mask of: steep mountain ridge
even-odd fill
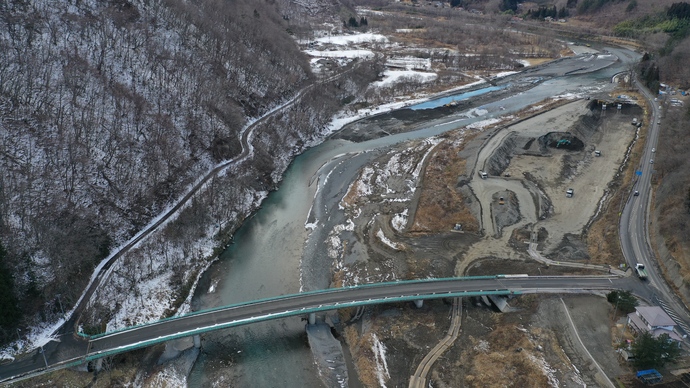
[[[40,311],[43,318],[75,304],[96,263],[183,195],[193,182],[223,160],[231,159],[240,152],[240,136],[249,123],[290,99],[314,81],[307,61],[290,35],[286,16],[294,6],[290,2],[216,1],[72,1],[41,0],[34,2],[4,2],[0,7],[0,162],[0,241],[8,253],[3,257],[3,268],[13,274],[15,300],[28,315]],[[222,217],[217,210],[195,211],[194,223],[186,215],[179,218],[190,226],[207,221],[213,211],[215,223],[227,222],[215,230],[229,233],[277,182],[293,154],[321,132],[337,106],[338,94],[354,92],[326,86],[328,92],[315,87],[295,104],[299,117],[289,109],[274,120],[282,127],[265,128],[257,134],[254,157],[224,177],[235,186],[222,195],[229,204]],[[172,245],[186,246],[180,277],[173,279],[176,288],[183,288],[190,282],[183,269],[198,268],[199,254],[188,253],[190,241],[212,238],[177,226],[166,232]],[[222,207],[218,193],[204,197]],[[13,333],[7,325],[5,339]]]

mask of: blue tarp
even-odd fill
[[[636,375],[638,379],[647,384],[652,384],[657,383],[662,381],[663,377],[658,371],[654,369],[652,369],[648,370],[638,371]]]
[[[644,376],[652,374],[659,374],[659,372],[658,371],[654,369],[652,369],[648,370],[638,371],[636,375],[638,378]]]

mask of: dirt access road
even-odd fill
[[[481,222],[485,237],[470,248],[464,259],[456,266],[456,274],[460,276],[471,261],[481,257],[522,257],[508,244],[514,230],[522,228],[532,231],[542,230],[541,235],[546,236],[539,244],[545,255],[555,255],[564,242],[564,237],[581,235],[586,225],[596,214],[602,201],[606,199],[609,183],[613,180],[626,156],[626,151],[636,136],[636,128],[631,123],[633,117],[641,117],[641,108],[625,104],[622,109],[602,110],[599,101],[580,99],[566,104],[517,123],[498,128],[486,138],[476,139],[484,142],[473,165],[468,163],[468,175],[472,176],[470,186],[481,206]],[[519,218],[508,220],[509,225],[496,225],[496,213],[511,206],[519,208]],[[561,139],[566,139],[574,145],[570,148],[553,147]],[[557,255],[560,260],[581,259],[584,252],[569,257],[562,253]],[[514,205],[508,201],[506,191],[513,194],[517,201]],[[505,204],[496,206],[497,195],[504,197]],[[565,192],[572,188],[575,194],[568,198]],[[480,171],[489,173],[486,179],[480,178]]]
[[[429,144],[422,141],[400,144],[374,158],[355,180],[343,200],[353,231],[339,233],[340,258],[335,258],[343,284],[424,276],[479,275],[502,273],[557,274],[575,273],[573,269],[554,266],[548,268],[529,259],[520,232],[544,229],[539,233],[542,247],[553,255],[569,255],[566,259],[579,260],[588,253],[579,236],[596,211],[635,136],[636,129],[631,125],[632,117],[641,117],[641,108],[633,106],[603,113],[597,99],[578,99],[495,128],[486,128],[473,139],[467,131],[449,135]],[[469,300],[461,336],[431,369],[429,376],[435,385],[462,386],[484,386],[486,376],[507,375],[507,381],[533,381],[532,386],[567,386],[598,385],[606,379],[594,366],[592,356],[611,379],[624,373],[616,360],[611,343],[608,314],[612,308],[604,298],[590,297],[573,302],[565,298],[582,341],[592,357],[588,356],[576,339],[575,330],[559,318],[565,316],[560,298],[531,296],[518,298],[508,303],[521,310],[498,315],[486,306],[476,306],[478,300]],[[423,357],[440,339],[447,326],[448,309],[439,302],[429,302],[419,311],[410,306],[398,306],[394,317],[390,305],[372,308],[359,329],[363,341],[373,334],[390,349],[387,360],[391,375],[388,385],[405,385]],[[392,220],[398,219],[411,225],[411,217],[400,217],[415,206],[408,190],[428,190],[429,174],[446,171],[451,164],[433,156],[445,143],[457,144],[465,163],[461,171],[453,171],[461,177],[455,188],[467,194],[464,205],[470,208],[483,225],[484,233],[408,233]],[[565,150],[554,146],[567,137],[574,146]],[[565,197],[565,188],[574,188],[575,194],[572,198]],[[490,176],[485,180],[479,177],[479,170],[488,170]],[[451,227],[453,221],[440,211],[439,216]],[[409,171],[426,171],[417,179]],[[516,373],[516,364],[525,369],[525,373]],[[364,356],[352,349],[360,363]],[[498,203],[498,196],[504,196],[504,205]],[[594,150],[601,150],[601,157],[594,156]]]

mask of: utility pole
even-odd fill
[[[59,306],[61,310],[62,315],[66,314],[64,312],[64,311],[61,301],[61,294],[57,294],[57,298],[58,300]]]
[[[614,312],[614,317],[613,315],[614,321],[614,325],[615,323],[616,317],[618,305],[620,297],[620,295],[617,291],[616,296],[616,302]]]
[[[42,354],[46,368],[48,368],[48,365],[43,346],[41,346],[40,349],[40,353]]]

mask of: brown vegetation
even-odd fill
[[[466,161],[458,156],[461,146],[476,134],[466,134],[462,132],[457,132],[436,146],[424,170],[423,184],[418,206],[410,232],[437,232],[450,230],[454,224],[461,223],[465,231],[478,231],[479,222],[466,205],[467,199],[461,194],[457,188],[458,177],[465,174]],[[453,137],[466,136],[462,143],[458,142]]]
[[[486,350],[477,352],[472,359],[472,363],[469,373],[465,377],[466,382],[475,387],[494,386],[542,387],[548,385],[548,381],[542,370],[535,362],[532,354],[533,346],[526,331],[522,331],[512,325],[502,325],[496,327],[487,337],[488,346]],[[477,348],[479,344],[478,340],[471,338],[472,342],[470,349]]]
[[[346,342],[348,345],[353,358],[360,382],[367,387],[373,387],[378,386],[376,371],[376,366],[374,360],[375,357],[371,348],[371,332],[366,335],[360,336],[357,330],[354,326],[347,326],[344,334]]]
[[[657,214],[658,229],[673,259],[679,267],[671,269],[661,260],[662,268],[676,273],[672,274],[666,273],[667,277],[676,281],[670,282],[681,289],[681,294],[687,299],[690,294],[690,231],[690,170],[690,137],[687,132],[690,113],[687,108],[668,108],[658,143],[655,165],[657,169],[654,181],[656,189],[653,202],[654,208],[653,214]],[[678,282],[678,274],[683,278],[682,283]]]

